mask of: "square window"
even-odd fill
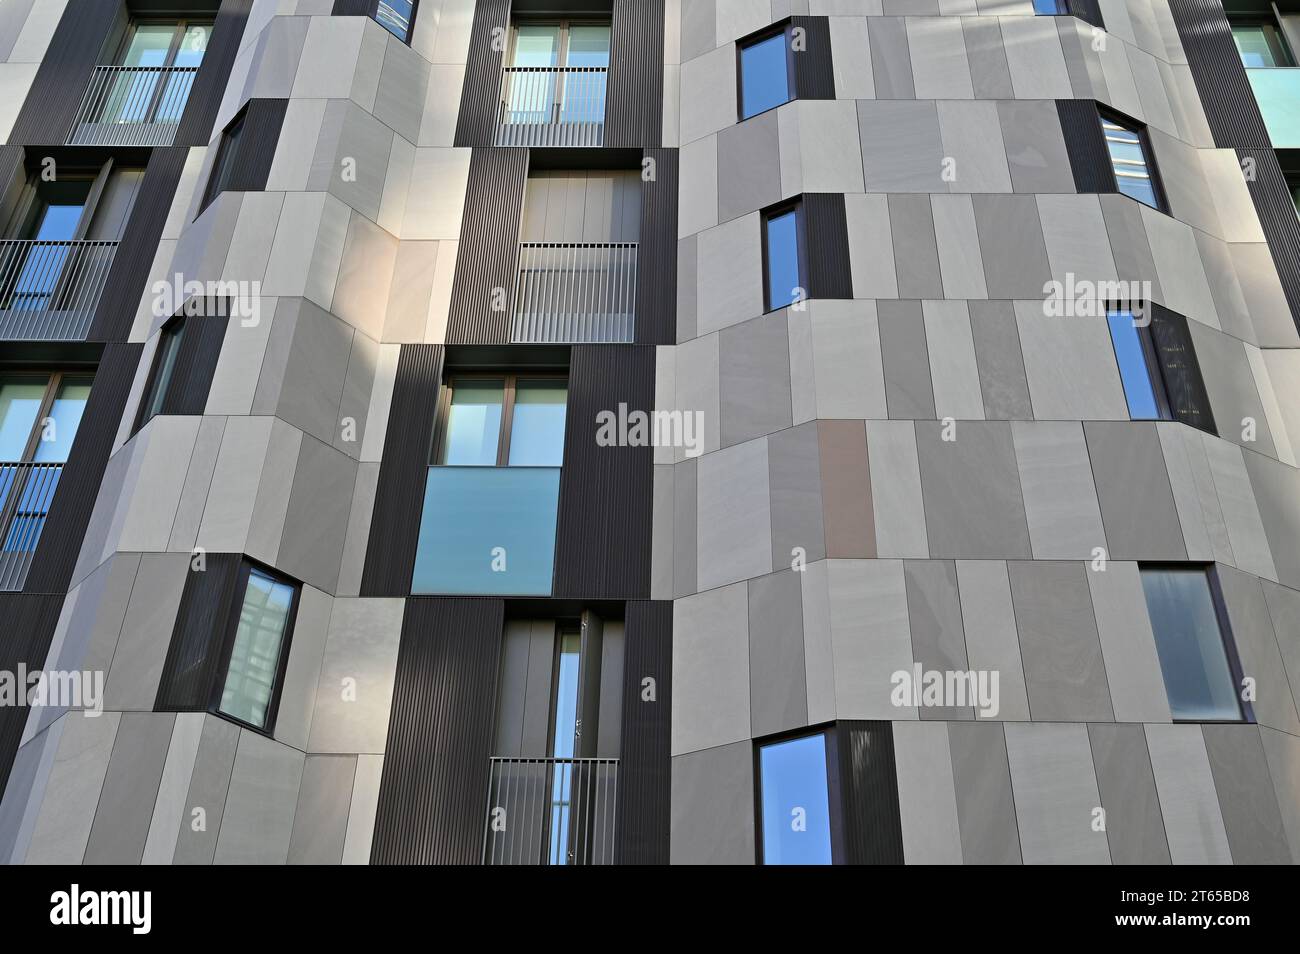
[[[1144,129],[1137,124],[1121,120],[1108,113],[1101,113],[1100,120],[1116,181],[1118,191],[1156,209],[1164,210],[1150,157],[1150,149]]]
[[[781,105],[796,98],[791,49],[787,29],[778,31],[738,45],[740,101],[740,118],[743,120]]]
[[[833,764],[830,737],[825,731],[761,745],[758,750],[759,798],[761,825],[761,863],[767,865],[828,865],[833,863],[832,798],[827,765]]]
[[[802,207],[797,203],[781,206],[763,214],[763,253],[765,284],[765,311],[773,311],[807,298],[807,288],[802,216]]]
[[[1225,610],[1210,568],[1196,566],[1145,566],[1141,566],[1141,579],[1172,716],[1180,721],[1243,721],[1243,709],[1239,698],[1240,672],[1233,649]]]

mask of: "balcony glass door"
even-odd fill
[[[606,82],[610,58],[610,24],[557,22],[527,22],[516,24],[503,81],[501,127],[541,138],[522,140],[506,134],[500,143],[504,145],[599,145],[598,137],[604,122]],[[537,127],[567,126],[568,134],[563,136],[553,129],[548,133]],[[576,127],[584,127],[576,135]]]
[[[44,311],[51,309],[59,281],[72,247],[70,243],[80,237],[91,185],[91,179],[70,177],[58,182],[39,184],[36,190],[31,224],[25,237],[30,241],[20,246],[21,265],[15,269],[9,266],[4,269],[3,308],[22,311]]]
[[[201,63],[211,36],[212,22],[175,21],[163,23],[141,23],[134,25],[119,60],[120,69],[114,80],[101,121],[117,123],[178,123],[193,82],[194,71]]]
[[[549,806],[549,828],[548,863],[554,865],[574,864],[571,848],[572,812],[575,781],[574,777],[578,712],[581,639],[579,630],[565,630],[559,632],[552,696],[552,725],[550,755],[558,761],[553,765]]]

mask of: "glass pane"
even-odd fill
[[[254,568],[250,573],[241,609],[235,640],[226,674],[219,711],[255,726],[264,728],[277,674],[282,642],[292,606],[294,588]]]
[[[159,354],[154,378],[151,382],[143,420],[147,421],[162,411],[162,407],[173,373],[184,327],[183,321],[175,321],[162,331],[159,346]]]
[[[1239,24],[1232,26],[1233,38],[1244,66],[1250,68],[1269,68],[1288,67],[1293,64],[1285,43],[1276,27],[1271,24]]]
[[[572,759],[575,753],[575,734],[577,726],[577,705],[580,647],[580,635],[576,633],[563,633],[560,638],[555,685],[555,696],[551,703],[554,716],[553,759]],[[563,763],[552,766],[550,820],[549,863],[555,865],[568,863],[569,836],[575,765],[571,763]]]
[[[452,397],[440,464],[467,466],[495,466],[497,459],[504,389],[503,380],[462,380],[452,381]]]
[[[782,33],[757,42],[741,49],[741,88],[742,102],[741,119],[747,118],[791,100],[787,70],[786,35]]]
[[[23,460],[24,452],[41,406],[48,382],[47,377],[0,379],[0,461],[14,462]]]
[[[69,241],[74,239],[84,206],[81,202],[74,204],[50,204],[44,209],[34,238],[38,241]]]
[[[412,587],[414,593],[480,595],[549,595],[552,588],[560,468],[460,467],[434,467],[429,468]]]
[[[1204,430],[1214,433],[1214,424],[1209,401],[1185,318],[1158,310],[1152,317],[1150,332],[1165,384],[1169,408],[1174,419]]]
[[[210,178],[210,182],[207,195],[209,202],[226,189],[230,184],[245,116],[241,114],[223,134],[218,153]]]
[[[534,25],[524,24],[517,27],[513,65],[517,67],[554,67],[558,65],[559,38],[559,27],[552,25]]]
[[[768,285],[767,294],[769,311],[785,307],[796,299],[796,290],[800,285],[797,211],[793,209],[769,218],[766,223]]]
[[[1065,13],[1063,0],[1033,0],[1033,8],[1036,15],[1056,15]]]
[[[508,464],[512,466],[558,466],[562,464],[567,392],[567,382],[563,380],[520,380],[517,385],[512,421]]]
[[[763,864],[831,864],[832,860],[825,736],[819,734],[765,746],[760,751]]]
[[[569,40],[566,65],[570,67],[609,67],[610,27],[606,25],[576,25],[569,28]]]
[[[161,67],[166,65],[167,58],[176,30],[176,24],[142,24],[136,28],[121,64],[125,66]]]
[[[42,437],[37,446],[33,460],[40,462],[66,462],[74,439],[91,389],[92,376],[64,376],[49,412],[50,423],[44,427]]]
[[[380,0],[377,7],[375,18],[379,23],[404,42],[409,37],[411,20],[414,8],[414,0]]]
[[[1158,207],[1154,189],[1141,139],[1137,132],[1126,128],[1110,120],[1103,119],[1102,124],[1119,191],[1152,207]]]
[[[1189,720],[1240,720],[1241,713],[1206,573],[1203,569],[1143,568],[1141,576],[1169,702],[1173,718]]]
[[[196,67],[200,65],[209,43],[212,31],[212,23],[194,23],[186,25],[173,65],[181,67]]]
[[[1132,313],[1125,311],[1110,312],[1108,318],[1111,335],[1131,418],[1136,420],[1145,419],[1158,419],[1160,416],[1138,328],[1134,327]]]

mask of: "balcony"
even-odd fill
[[[22,589],[57,487],[63,464],[34,462],[0,462],[0,546],[0,591],[14,591]]]
[[[492,758],[484,840],[483,863],[494,865],[609,865],[614,863],[618,759],[523,758]]]
[[[412,588],[412,594],[547,596],[552,589],[560,467],[431,466],[428,471]]]
[[[69,144],[105,146],[168,146],[172,143],[199,67],[155,67],[102,65],[95,68],[69,137]]]
[[[629,343],[633,341],[636,301],[638,244],[634,243],[521,243],[519,250],[515,304],[511,333],[513,342],[580,343]]]
[[[82,340],[88,332],[118,244],[110,241],[60,241],[4,240],[0,242],[0,339],[51,340]]]
[[[1273,147],[1277,149],[1300,148],[1300,68],[1247,68],[1246,72],[1267,128]]]
[[[552,147],[600,147],[603,143],[607,78],[607,67],[505,67],[503,71],[496,142],[497,146]]]

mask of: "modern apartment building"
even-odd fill
[[[1300,16],[1284,3],[1156,0],[3,0],[0,5],[0,607],[0,860],[17,864],[1286,863],[1300,861],[1300,372]]]

